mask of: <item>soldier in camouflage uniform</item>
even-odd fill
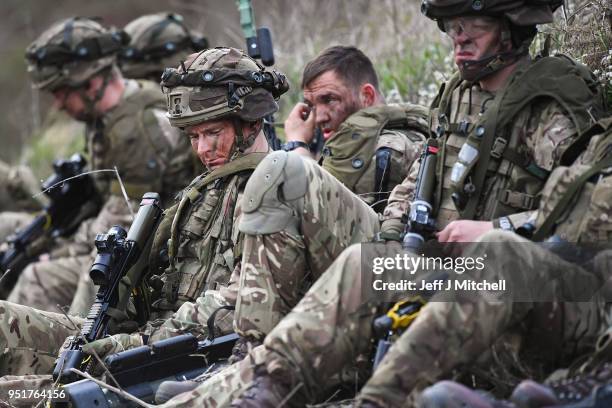
[[[100,356],[189,331],[203,338],[208,335],[205,321],[217,308],[234,304],[240,264],[242,235],[236,227],[241,215],[241,201],[246,182],[255,167],[270,150],[263,132],[263,118],[279,109],[275,100],[289,88],[283,74],[268,70],[235,48],[217,48],[191,56],[185,63],[186,70],[166,70],[162,84],[166,95],[168,115],[173,126],[182,128],[191,141],[192,147],[208,170],[194,180],[180,195],[180,202],[166,211],[156,235],[152,252],[151,267],[154,271],[163,263],[157,255],[167,246],[170,266],[151,283],[160,291],[152,306],[154,313],[149,323],[138,332],[118,334],[89,344],[83,351],[90,353],[95,350]],[[8,389],[25,386],[50,387],[50,375],[13,376],[17,374],[49,374],[59,348],[66,337],[76,332],[82,320],[0,301],[1,322],[0,369],[3,374],[13,374],[0,381],[0,399],[6,399]],[[217,332],[231,332],[233,315],[222,309],[215,320]],[[202,75],[214,72],[213,77]]]
[[[543,192],[543,205],[538,211],[535,223],[537,227],[535,239],[552,233],[561,240],[574,243],[599,242],[609,245],[612,232],[612,225],[609,220],[611,213],[609,204],[612,192],[609,166],[612,162],[609,153],[612,142],[612,117],[599,122],[595,127],[581,136],[581,140],[572,145],[563,158],[563,162],[571,162],[577,151],[581,150],[584,144],[589,143],[586,151],[570,166],[560,166],[553,172]],[[595,342],[596,350],[585,364],[583,356],[578,353],[580,364],[565,364],[578,354],[572,350],[564,355],[562,360],[553,361],[555,368],[569,366],[572,370],[548,384],[549,389],[529,381],[522,382],[513,392],[511,398],[512,403],[496,401],[486,394],[476,393],[459,384],[443,381],[424,390],[418,405],[428,408],[446,408],[466,406],[492,407],[527,407],[554,406],[577,402],[588,397],[591,390],[612,381],[610,353],[612,331],[605,319],[609,309],[610,296],[609,287],[609,264],[610,254],[608,250],[597,257],[607,257],[609,261],[594,264],[602,269],[593,272],[603,278],[602,292],[606,291],[602,300],[609,303],[597,311],[597,303],[562,305],[562,309],[579,311],[578,316],[587,321],[589,312],[596,315],[595,326],[571,321],[573,317],[565,315],[564,327],[576,327],[586,339],[579,342],[584,346],[598,331],[605,330],[604,334]],[[553,270],[564,271],[556,257],[552,255],[542,264],[538,264],[538,269],[546,269],[546,274],[554,275]],[[525,338],[536,338],[541,347],[551,349],[559,346],[554,338],[537,339],[533,324]],[[512,312],[509,308],[506,313],[523,313],[522,309]],[[520,268],[517,262],[512,262],[512,268]],[[553,330],[558,330],[560,326],[552,323]],[[535,268],[529,265],[532,272]]]
[[[424,11],[438,20],[454,41],[458,73],[443,89],[432,108],[431,125],[439,138],[440,149],[433,209],[440,242],[468,242],[495,228],[511,230],[529,220],[538,204],[538,196],[550,172],[556,167],[563,152],[579,132],[589,128],[603,110],[601,94],[593,77],[584,67],[564,57],[542,58],[533,62],[528,55],[528,47],[535,33],[535,25],[552,21],[552,12],[559,2],[534,6],[519,0],[514,2],[453,2],[448,9],[440,6],[445,1],[426,1]],[[295,385],[301,384],[301,389],[296,395],[315,397],[322,375],[329,376],[336,373],[350,361],[356,361],[368,348],[372,310],[361,309],[353,314],[342,305],[344,297],[359,296],[360,246],[351,246],[338,258],[297,307],[297,311],[286,318],[266,338],[264,352],[257,351],[237,366],[216,375],[189,394],[183,394],[171,403],[222,406],[245,389],[253,377],[253,367],[257,365],[258,385],[244,402],[265,405],[267,397],[277,405]],[[419,168],[414,165],[405,183],[396,187],[385,210],[381,239],[397,239],[404,227],[401,218],[408,208]],[[265,187],[252,199],[268,212],[279,211],[266,204]],[[320,196],[323,201],[344,193],[341,189],[326,185]],[[343,222],[358,226],[363,224],[363,218],[354,218],[351,210],[342,214]],[[281,392],[268,393],[272,372]],[[241,228],[246,231],[250,210],[246,208]],[[267,228],[261,218],[252,228]],[[326,241],[318,238],[314,243],[323,247]],[[441,16],[434,14],[442,11],[449,13]],[[304,329],[315,326],[314,333]],[[248,187],[244,195],[250,199]],[[254,293],[263,297],[263,290]]]
[[[578,294],[577,302],[515,302],[487,297],[488,301],[460,298],[453,302],[432,301],[422,308],[417,319],[396,342],[360,393],[357,406],[378,407],[414,406],[419,390],[436,379],[453,374],[453,369],[480,374],[518,372],[528,373],[540,379],[558,365],[564,365],[590,350],[599,335],[609,327],[610,297],[609,286],[611,251],[607,249],[597,254],[589,264],[574,264],[540,246],[530,245],[528,241],[510,232],[496,231],[487,233],[461,255],[468,258],[487,254],[491,268],[485,276],[494,280],[504,278],[508,282],[522,281],[535,288],[552,288],[552,298],[563,300],[574,287],[594,295],[588,302]],[[299,385],[298,398],[316,399],[322,384],[328,384],[332,375],[368,359],[371,354],[372,318],[384,312],[377,301],[365,301],[363,288],[370,284],[367,273],[356,279],[353,271],[361,267],[359,247],[353,246],[343,254],[311,289],[297,307],[265,338],[265,350],[251,354],[251,365],[261,362],[270,376],[257,378],[261,383],[253,388],[258,394],[247,394],[242,406],[272,406]],[[608,119],[582,135],[562,156],[561,165],[553,171],[542,193],[542,204],[535,215],[535,239],[552,234],[567,242],[609,244],[612,237],[609,170],[612,160],[609,154],[612,141],[612,122]],[[242,377],[252,378],[252,368],[245,365]],[[237,383],[229,374],[225,379],[213,378],[216,382]],[[275,378],[276,389],[266,382],[266,378]],[[587,148],[577,160],[573,160],[587,143]],[[457,403],[457,398],[443,398],[450,403]],[[438,399],[442,390],[436,389]],[[512,361],[518,366],[507,366]]]
[[[126,77],[137,79],[149,79],[158,83],[165,67],[175,66],[193,52],[199,51],[208,48],[207,39],[185,26],[182,15],[174,13],[157,13],[142,16],[128,23],[123,30],[130,36],[130,43],[118,54],[118,60],[121,70]]]
[[[246,190],[248,200],[240,229],[246,233],[239,296],[236,308],[236,331],[250,341],[259,342],[297,302],[311,283],[317,279],[339,253],[350,244],[370,240],[380,227],[377,212],[382,211],[390,190],[403,180],[417,157],[427,133],[426,109],[415,105],[385,105],[379,90],[377,76],[370,60],[359,50],[353,47],[334,46],[325,50],[305,67],[302,82],[305,102],[294,107],[285,124],[288,142],[283,148],[291,154],[277,152],[266,159],[256,171]],[[321,167],[314,161],[315,155],[309,148],[317,126],[325,140]],[[357,220],[347,224],[346,219]]]
[[[158,13],[139,17],[126,25],[123,30],[129,37],[129,43],[118,53],[118,64],[124,77],[139,80],[148,80],[158,83],[165,67],[176,66],[193,51],[198,51],[207,47],[207,42],[205,38],[190,30],[185,26],[182,15],[172,13]],[[81,314],[86,313],[88,309],[95,291],[93,283],[87,274],[82,274],[79,281],[74,299],[70,309],[70,313]],[[198,158],[193,156],[195,174],[202,173],[205,169]]]
[[[128,196],[132,201],[128,204],[123,197],[119,179],[109,171],[94,174],[98,189],[106,201],[96,218],[83,222],[74,236],[53,250],[50,261],[33,263],[24,270],[9,298],[13,302],[37,307],[47,310],[55,310],[56,306],[71,305],[80,274],[86,273],[92,259],[91,254],[95,234],[106,231],[112,225],[130,226],[131,217],[128,205],[133,207],[145,191],[158,191],[166,203],[194,176],[192,154],[186,140],[170,127],[163,111],[164,103],[163,96],[156,85],[147,81],[124,80],[115,63],[116,55],[124,44],[121,36],[116,32],[109,31],[93,20],[72,18],[53,25],[28,47],[26,54],[29,70],[35,87],[53,93],[57,105],[74,118],[86,123],[89,158],[92,170],[111,170],[116,167]]]

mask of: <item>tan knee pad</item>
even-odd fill
[[[238,228],[244,233],[256,235],[274,233],[284,230],[293,234],[298,234],[297,228],[299,220],[299,214],[303,206],[303,199],[308,187],[308,181],[305,169],[304,159],[296,153],[278,151],[270,154],[260,163],[250,178],[246,186],[242,203],[243,214]]]

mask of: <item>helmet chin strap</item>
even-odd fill
[[[469,82],[477,82],[499,71],[504,68],[513,64],[521,58],[529,53],[529,47],[532,37],[524,40],[517,47],[505,52],[499,53],[477,60],[463,62],[460,70],[462,78]],[[502,41],[511,41],[511,30],[503,30],[502,35]]]
[[[527,49],[523,50],[520,48],[517,50],[513,50],[508,52],[495,54],[495,55],[472,61],[467,61],[463,62],[460,72],[463,79],[470,82],[476,82],[481,80],[516,62],[523,56],[527,54]]]
[[[233,118],[232,121],[236,136],[235,137],[236,142],[231,157],[233,158],[234,154],[242,154],[250,147],[254,144],[258,133],[253,132],[253,133],[245,137],[242,131],[242,120],[238,118]]]
[[[103,72],[103,81],[101,85],[97,90],[93,98],[90,98],[87,91],[83,86],[78,89],[79,94],[85,105],[84,119],[88,122],[94,122],[100,115],[96,111],[96,105],[103,97],[110,80],[112,68]]]

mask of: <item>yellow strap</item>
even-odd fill
[[[392,319],[393,323],[391,328],[392,330],[403,329],[407,328],[416,318],[418,315],[421,307],[427,303],[419,296],[416,297],[405,300],[398,302],[387,312],[387,316]],[[403,308],[412,304],[414,305],[412,313],[397,313]]]

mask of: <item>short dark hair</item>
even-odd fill
[[[344,81],[347,86],[356,87],[366,83],[371,83],[378,91],[378,77],[371,61],[362,51],[355,47],[351,46],[333,46],[324,50],[312,61],[308,62],[303,72],[301,87],[303,89],[319,76],[328,71],[333,71]]]

